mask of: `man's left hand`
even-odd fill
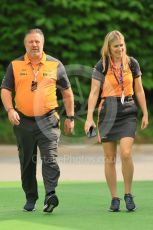
[[[66,119],[64,123],[64,132],[67,134],[71,134],[73,132],[74,126],[74,121],[69,120],[71,119]]]

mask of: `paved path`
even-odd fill
[[[104,173],[104,161],[102,149],[101,145],[62,145],[62,143],[59,147],[58,161],[61,169],[61,174],[60,181],[70,181],[74,180],[83,181],[101,181],[105,180]],[[153,145],[134,145],[133,150],[133,155],[134,163],[135,167],[134,180],[153,180]],[[5,145],[0,145],[0,181],[16,181],[20,180],[20,174],[19,163],[17,153],[17,147],[13,145],[3,146]],[[120,160],[118,156],[117,161],[117,170],[118,180],[122,180],[121,167]],[[41,171],[41,161],[39,156],[38,159],[37,176],[38,180],[42,180]]]

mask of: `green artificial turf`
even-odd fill
[[[118,190],[120,198],[122,198],[121,203],[121,212],[115,213],[111,213],[106,210],[110,204],[110,196],[105,182],[76,182],[60,183],[57,189],[57,193],[60,200],[60,205],[56,208],[52,214],[47,214],[42,212],[44,195],[43,183],[39,183],[39,199],[37,202],[37,210],[34,212],[25,212],[21,210],[25,201],[21,186],[19,182],[0,182],[0,230],[18,230],[16,229],[28,230],[34,229],[41,230],[106,230],[104,229],[112,230],[131,230],[142,229],[149,230],[153,229],[153,198],[152,194],[153,188],[153,183],[148,181],[143,182],[133,182],[133,192],[135,196],[135,201],[137,205],[137,212],[126,212],[123,197],[123,182],[118,183]]]

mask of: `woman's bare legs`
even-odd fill
[[[125,194],[131,193],[131,191],[133,176],[134,168],[132,158],[132,147],[134,140],[133,138],[129,137],[125,137],[120,140],[120,152],[122,164],[122,172],[124,180],[124,186]]]
[[[116,159],[117,143],[115,142],[105,142],[107,143],[103,143],[104,154],[105,164],[105,175],[108,186],[112,197],[117,197],[117,186],[116,169],[115,167]]]
[[[133,200],[133,196],[131,194],[132,184],[134,168],[132,158],[132,147],[134,139],[130,137],[125,137],[120,140],[120,147],[122,166],[122,170],[124,181],[124,187],[125,193],[124,198],[126,206],[126,209],[129,211],[134,211],[136,208],[136,206]]]

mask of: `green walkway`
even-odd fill
[[[153,210],[153,200],[152,195],[153,183],[148,181],[144,182],[134,182],[133,187],[133,192],[135,196],[135,201],[138,207],[136,212],[129,213],[125,211],[124,200],[121,200],[121,212],[117,213],[111,213],[106,210],[110,204],[110,196],[106,184],[98,182],[94,183],[84,182],[77,182],[61,183],[58,188],[57,191],[60,201],[60,206],[51,214],[47,214],[42,212],[44,194],[43,185],[39,183],[39,193],[40,197],[37,203],[37,210],[31,213],[25,212],[21,210],[24,203],[24,196],[21,190],[21,186],[19,182],[0,182],[0,230],[11,230],[22,229],[31,230],[35,229],[40,230],[104,230],[131,230],[142,229],[151,230],[153,225],[153,220],[152,216]],[[120,198],[123,198],[123,185],[121,181],[118,187]]]

